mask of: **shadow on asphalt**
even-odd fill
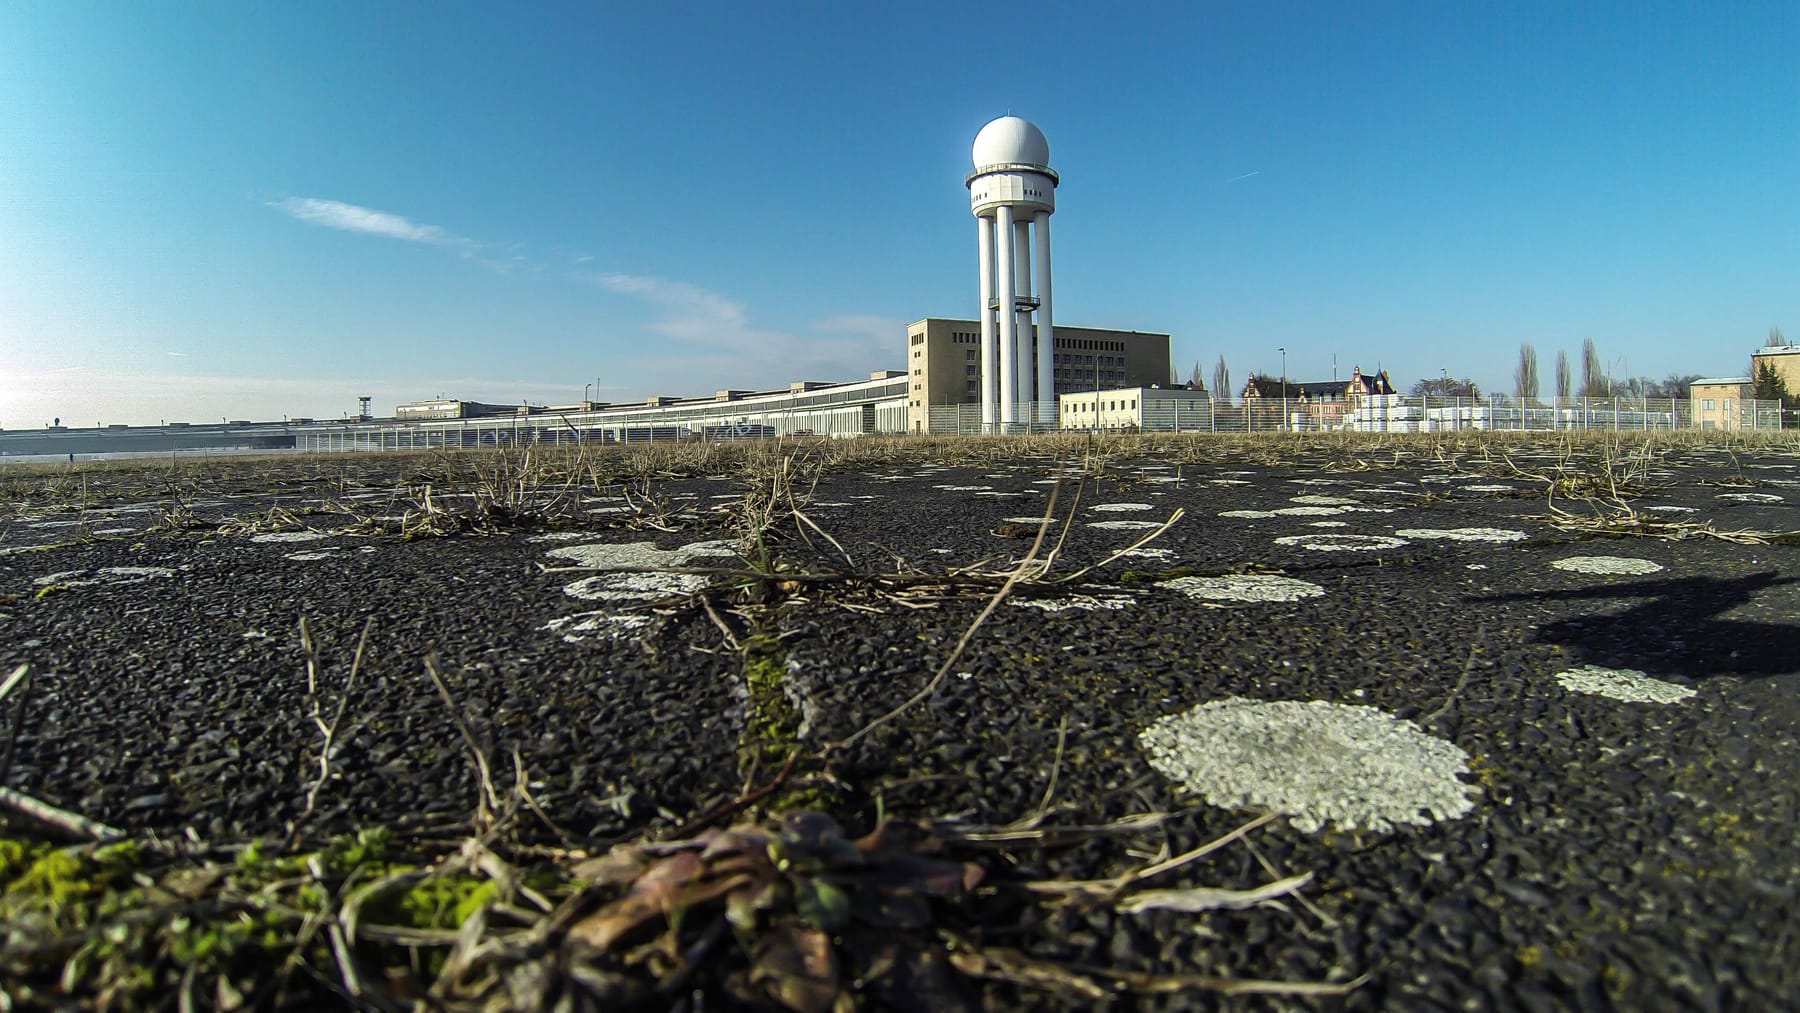
[[[1760,591],[1800,582],[1800,578],[1780,577],[1774,570],[1735,578],[1697,577],[1650,580],[1569,590],[1472,597],[1469,602],[1548,602],[1585,599],[1649,598],[1618,614],[1590,613],[1540,624],[1532,641],[1563,646],[1585,662],[1608,660],[1653,674],[1667,674],[1699,679],[1714,675],[1765,676],[1800,672],[1800,625],[1757,622],[1719,618],[1723,613],[1751,602]]]

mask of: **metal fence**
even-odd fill
[[[1729,409],[1699,406],[1691,399],[1625,398],[1518,399],[1499,396],[1484,398],[1449,398],[1390,395],[1364,398],[1357,402],[1328,401],[1286,404],[1257,399],[1231,402],[1206,398],[1167,400],[1145,397],[1129,411],[1104,411],[1097,426],[1084,417],[1066,420],[1066,425],[1039,411],[1040,405],[1019,405],[1014,417],[1039,421],[1015,423],[1006,432],[1031,432],[1065,428],[1178,433],[1320,432],[1567,431],[1777,430],[1784,426],[1779,401],[1729,401]],[[931,433],[979,434],[997,429],[983,424],[980,405],[935,406],[928,414]]]

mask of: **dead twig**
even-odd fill
[[[17,743],[22,731],[30,687],[29,664],[19,664],[0,686],[0,704],[23,686],[8,736],[4,757],[0,757],[0,785],[4,785],[10,776]]]
[[[48,804],[16,790],[0,786],[0,805],[22,815],[75,836],[104,843],[125,839],[125,832],[100,822]]]
[[[374,619],[370,617],[365,623],[355,651],[350,669],[333,715],[328,721],[324,716],[324,701],[319,685],[319,660],[308,619],[302,615],[299,625],[302,649],[305,659],[309,717],[323,738],[318,760],[319,769],[317,777],[309,787],[301,812],[290,825],[288,846],[292,847],[304,825],[315,813],[318,796],[332,775],[332,758],[335,751],[340,727],[349,707],[351,696],[360,673]]]
[[[475,824],[478,831],[484,832],[491,827],[494,815],[500,808],[498,794],[493,785],[490,766],[486,754],[479,744],[463,712],[455,700],[446,681],[439,670],[435,653],[425,658],[425,667],[463,740],[478,776],[478,788]]]
[[[1446,712],[1453,704],[1466,686],[1481,645],[1484,641],[1485,631],[1485,623],[1479,625],[1461,673],[1451,692],[1439,707],[1419,721],[1419,725],[1428,725]]]

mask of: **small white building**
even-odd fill
[[[1091,430],[1133,430],[1151,432],[1176,432],[1209,431],[1213,428],[1213,403],[1208,391],[1151,386],[1118,388],[1059,394],[1058,401],[1060,427],[1064,429]]]
[[[1743,409],[1752,403],[1754,388],[1752,376],[1697,379],[1690,384],[1691,412],[1694,424],[1703,430],[1751,428],[1755,423],[1754,414],[1746,425]]]

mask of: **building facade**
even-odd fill
[[[978,320],[929,318],[913,322],[907,329],[907,364],[909,432],[991,431],[980,421],[974,430],[956,423],[961,406],[972,406],[980,419],[982,402],[982,332]],[[1170,335],[1164,334],[1055,325],[1050,370],[1055,394],[1166,384],[1170,376]],[[1035,358],[1029,364],[1035,372],[1041,365]]]
[[[1784,383],[1790,395],[1800,396],[1800,345],[1788,344],[1761,347],[1752,353],[1751,368],[1751,383],[1765,363],[1773,367]]]
[[[1059,417],[1061,429],[1131,430],[1147,432],[1187,432],[1210,431],[1215,423],[1211,396],[1207,391],[1176,387],[1128,387],[1059,394]]]
[[[1733,430],[1746,427],[1744,421],[1744,409],[1751,401],[1754,389],[1751,377],[1727,377],[1695,380],[1690,386],[1691,412],[1694,425],[1702,429]]]
[[[1290,413],[1302,418],[1289,421],[1312,428],[1335,428],[1342,418],[1355,412],[1367,399],[1397,394],[1386,370],[1373,374],[1363,374],[1357,365],[1348,381],[1285,382],[1278,378],[1252,376],[1247,382],[1242,396],[1249,407],[1279,404],[1285,399]]]

